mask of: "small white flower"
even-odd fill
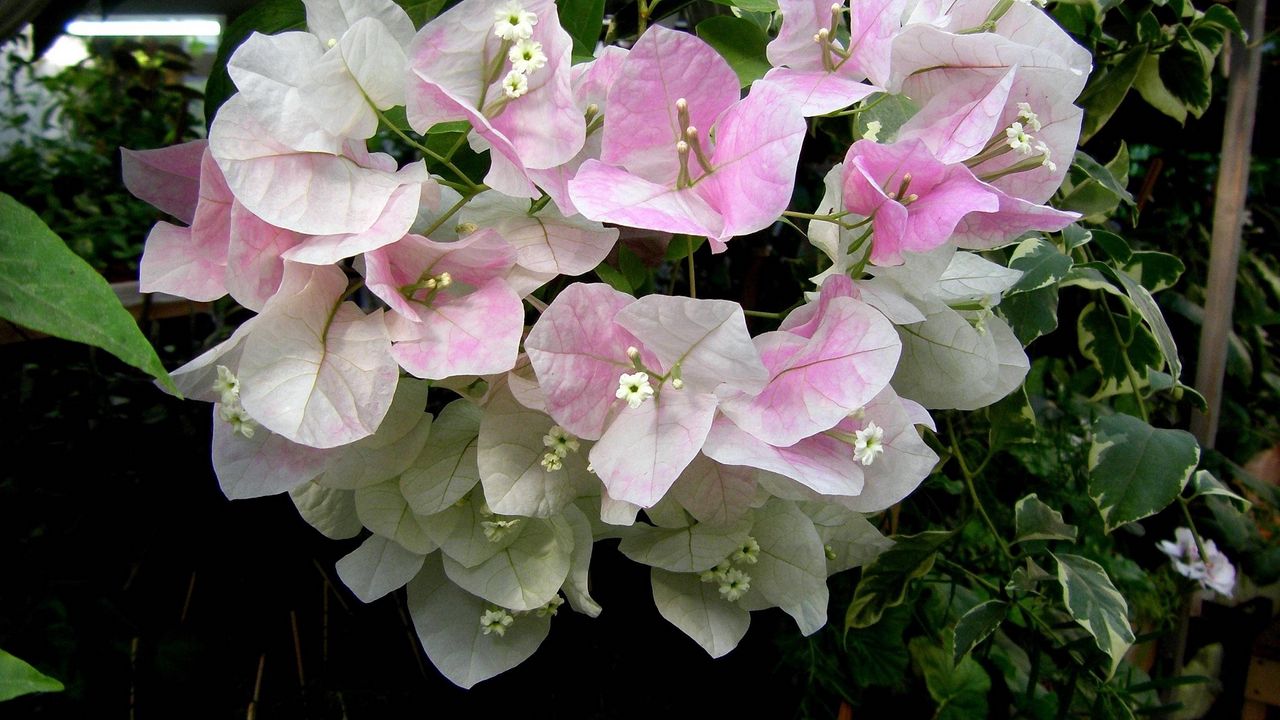
[[[491,542],[498,542],[506,536],[514,527],[520,523],[520,518],[515,518],[510,520],[504,520],[482,521],[481,524],[486,539]]]
[[[544,455],[540,463],[545,470],[549,472],[554,472],[562,469],[563,465],[563,457],[554,451],[547,451]]]
[[[533,32],[533,28],[539,21],[534,13],[526,11],[521,3],[517,0],[513,0],[500,8],[494,11],[494,34],[504,40],[513,41],[531,38]]]
[[[578,440],[558,425],[553,425],[542,438],[544,446],[550,449],[550,452],[561,458],[566,457],[569,452],[577,452],[581,446]]]
[[[535,611],[538,617],[554,616],[558,613],[558,608],[563,604],[564,600],[561,596],[557,594],[547,603]]]
[[[480,625],[482,628],[482,634],[487,635],[494,633],[501,637],[504,636],[507,629],[514,621],[514,617],[504,609],[499,608],[484,611],[480,619]]]
[[[1051,150],[1043,141],[1035,141],[1034,150],[1042,154],[1041,164],[1052,172],[1056,171],[1056,164],[1051,161]]]
[[[855,436],[854,455],[856,460],[860,461],[865,467],[872,464],[877,456],[884,452],[883,437],[883,428],[869,421],[864,429],[856,431]]]
[[[616,393],[617,398],[626,400],[630,408],[634,409],[639,407],[644,401],[654,395],[654,391],[650,383],[648,374],[643,371],[632,374],[623,373],[619,379],[619,387]]]
[[[1006,131],[1007,142],[1009,147],[1024,155],[1032,152],[1031,142],[1032,137],[1025,132],[1022,123],[1014,121]]]
[[[882,122],[874,120],[867,123],[866,130],[862,135],[862,139],[872,141],[878,141],[878,135],[882,129]]]
[[[213,384],[213,390],[220,394],[220,400],[223,405],[228,405],[237,403],[239,398],[240,386],[238,379],[226,366],[222,365],[216,366],[217,376]]]
[[[1018,118],[1023,121],[1027,129],[1033,132],[1037,132],[1041,130],[1041,124],[1036,113],[1032,111],[1029,103],[1021,102],[1017,104],[1019,112]]]
[[[257,424],[236,401],[230,404],[222,405],[219,411],[219,415],[222,420],[232,425],[233,433],[238,433],[247,439],[253,438]]]
[[[724,576],[732,567],[728,561],[723,561],[715,567],[701,572],[699,576],[701,581],[706,583],[713,582],[720,582]]]
[[[521,39],[515,43],[508,53],[508,58],[515,70],[526,75],[540,69],[546,65],[547,57],[543,52],[541,43],[527,39]]]
[[[725,572],[720,579],[719,592],[724,599],[731,602],[738,600],[750,590],[750,575],[736,568],[731,568]]]
[[[527,76],[517,70],[512,70],[504,78],[502,85],[505,94],[508,98],[515,99],[520,97],[528,92]]]
[[[758,542],[752,537],[748,536],[741,547],[732,553],[731,558],[734,563],[741,563],[753,565],[757,563],[760,550]]]

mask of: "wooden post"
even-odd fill
[[[1221,400],[1239,259],[1260,73],[1265,13],[1265,0],[1239,0],[1235,11],[1248,35],[1248,44],[1242,46],[1236,38],[1229,38],[1229,86],[1224,125],[1220,170],[1216,186],[1209,273],[1206,291],[1206,303],[1200,342],[1195,387],[1206,397],[1207,413],[1193,412],[1190,428],[1203,447],[1213,448],[1220,416]]]

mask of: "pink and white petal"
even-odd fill
[[[903,29],[894,42],[892,58],[893,78],[886,87],[892,92],[901,91],[920,102],[924,102],[943,91],[949,84],[966,81],[975,72],[996,76],[1001,75],[1010,67],[1018,65],[1020,74],[1031,75],[1071,99],[1078,95],[1088,77],[1088,67],[1081,68],[1052,49],[1020,43],[992,33],[955,34],[927,25],[914,25]]]
[[[223,264],[219,264],[217,250],[202,246],[193,238],[191,229],[177,226],[161,221],[153,227],[146,241],[139,269],[139,291],[146,293],[162,292],[202,302],[218,299],[227,293],[225,282],[225,245],[222,249]]]
[[[143,150],[120,149],[124,184],[133,195],[185,223],[192,224],[199,195],[202,160],[207,147],[207,141],[202,139],[163,148]]]
[[[318,477],[334,457],[333,452],[294,443],[263,428],[257,428],[252,437],[246,438],[220,417],[221,404],[214,404],[213,412],[212,462],[220,487],[227,498],[233,500],[261,497],[283,493]]]
[[[1062,211],[1043,205],[1036,205],[995,189],[1000,205],[996,212],[975,212],[965,215],[957,226],[952,239],[959,247],[971,249],[988,249],[1009,243],[1024,233],[1033,230],[1057,232],[1081,217],[1078,213]]]
[[[901,342],[892,324],[873,308],[852,298],[837,297],[830,300],[813,335],[807,341],[784,331],[769,332],[757,338],[756,343],[772,374],[769,385],[756,396],[739,395],[722,399],[721,410],[740,428],[772,445],[785,447],[834,427],[849,414],[863,407],[886,387],[894,372],[901,349]]]
[[[596,440],[602,435],[609,412],[615,402],[620,374],[631,372],[633,366],[625,353],[628,347],[642,345],[638,339],[615,322],[616,313],[634,301],[632,297],[603,284],[586,284],[576,283],[563,290],[544,312],[530,331],[524,345],[546,399],[546,411],[570,433],[587,440]]]
[[[773,84],[778,86],[787,98],[798,106],[802,115],[808,117],[827,114],[844,108],[880,90],[878,87],[835,73],[822,70],[799,70],[788,68],[773,68],[759,81]]]
[[[546,207],[531,217],[527,212],[528,203],[496,193],[484,193],[474,199],[463,211],[464,221],[474,223],[483,228],[492,228],[515,249],[515,263],[537,275],[580,275],[593,269],[602,262],[616,243],[619,231],[580,217],[566,217],[552,207]]]
[[[755,86],[747,97],[724,112],[716,127],[717,143],[710,160],[714,170],[693,187],[723,218],[724,226],[716,238],[720,240],[761,230],[775,222],[790,202],[800,150],[807,126],[796,105],[792,104],[776,86],[767,83]]]
[[[883,428],[884,435],[882,439],[885,449],[870,465],[863,467],[864,487],[859,495],[841,500],[841,506],[860,512],[877,512],[887,509],[907,496],[932,472],[938,457],[923,440],[915,427],[916,419],[907,404],[924,411],[918,404],[897,397],[891,388],[887,388],[867,405],[865,418]]]
[[[420,323],[395,314],[388,317],[388,328],[395,343],[390,351],[401,367],[417,377],[436,380],[458,375],[482,375],[506,372],[515,365],[523,322],[523,309],[520,298],[503,281],[493,281],[463,295],[444,298],[440,294],[431,305],[419,308]]]
[[[897,139],[918,139],[924,142],[935,157],[943,163],[959,162],[978,154],[1001,126],[1017,69],[1013,67],[992,82],[986,75],[975,75],[973,82],[952,85],[934,97],[899,129]]]
[[[656,357],[665,373],[679,363],[681,377],[686,386],[702,392],[713,392],[722,384],[747,392],[756,392],[768,382],[769,375],[748,332],[741,306],[731,301],[656,295],[648,295],[620,310],[614,317],[614,322],[642,341],[646,350]]]
[[[393,191],[381,216],[366,230],[356,233],[311,236],[287,251],[284,257],[290,261],[319,265],[326,265],[391,244],[405,236],[416,219],[421,195],[421,186],[417,184],[403,184]]]
[[[539,173],[554,173],[556,170],[527,170],[520,165],[518,158],[512,159],[506,153],[515,153],[508,143],[503,143],[490,151],[490,168],[484,179],[484,183],[497,192],[515,198],[533,199],[539,196],[538,189],[535,185]]]
[[[777,37],[766,46],[766,56],[773,67],[787,66],[799,70],[821,70],[824,66],[819,49],[813,38],[819,29],[829,27],[832,3],[825,0],[779,0],[778,4],[782,17]]]
[[[311,101],[302,89],[313,82],[313,75],[325,52],[324,46],[314,35],[304,32],[287,32],[276,35],[265,35],[254,31],[233,53],[227,64],[228,73],[240,92],[236,96],[257,125],[276,142],[297,151],[336,152],[341,144],[341,136],[335,134],[311,111]]]
[[[868,78],[876,85],[884,85],[891,80],[891,62],[893,43],[902,26],[902,17],[907,5],[907,0],[850,0],[850,38],[848,50],[852,56],[843,69],[847,73],[855,71]]]
[[[670,184],[677,178],[679,167],[674,144],[683,138],[675,106],[677,100],[683,98],[689,103],[690,124],[698,129],[703,148],[711,148],[708,134],[719,115],[739,99],[739,83],[736,75],[722,56],[695,35],[654,25],[633,46],[608,92],[601,161],[625,167],[630,171],[655,183]]]
[[[661,394],[635,408],[623,407],[591,450],[589,456],[593,468],[604,484],[611,498],[650,508],[659,501],[697,454],[706,438],[714,417],[717,401],[713,394],[666,388]]]
[[[391,0],[303,0],[306,10],[307,28],[322,40],[342,38],[345,33],[362,18],[373,18],[383,24],[401,47],[406,46],[413,38],[415,31],[412,21],[401,6]]]
[[[756,506],[757,486],[755,469],[720,464],[699,453],[691,462],[670,490],[671,497],[700,522],[718,525],[726,525],[736,522],[744,517],[751,507]]]
[[[677,190],[650,182],[621,168],[604,164],[595,160],[587,160],[569,183],[570,195],[574,205],[583,216],[593,220],[640,228],[720,238],[724,233],[724,222],[720,215],[699,193],[697,187]]]
[[[367,316],[353,304],[340,302],[348,280],[338,267],[287,263],[279,292],[266,305],[253,333],[247,338],[239,366],[242,405],[251,417],[266,428],[298,443],[321,449],[346,444],[374,433],[389,408],[399,375],[380,310]]]
[[[953,165],[948,167],[943,179],[934,187],[921,193],[920,198],[907,207],[908,217],[900,248],[912,252],[926,252],[943,244],[950,238],[961,218],[972,211],[991,212],[999,208],[999,200],[986,184],[976,179],[968,169],[961,165]],[[873,253],[873,261],[880,261]]]
[[[227,366],[233,373],[237,371],[245,340],[256,325],[259,316],[254,316],[238,327],[229,338],[169,373],[175,385],[185,398],[208,402],[216,402],[220,400],[220,392],[215,389],[215,383],[218,379],[218,365]]]
[[[741,465],[769,471],[788,477],[823,495],[850,496],[859,494],[863,488],[863,472],[860,463],[854,459],[853,448],[840,440],[821,434],[803,440],[789,447],[780,448],[770,445],[738,427],[725,416],[716,419],[701,452],[709,457],[727,465]]]
[[[305,236],[266,223],[249,212],[238,203],[234,203],[231,212],[231,241],[228,249],[226,281],[228,291],[237,302],[253,311],[260,311],[279,288],[284,270],[283,254],[304,240]]]
[[[344,156],[317,152],[300,152],[271,139],[252,117],[243,101],[234,96],[221,107],[210,132],[210,149],[236,198],[257,216],[274,225],[306,234],[321,235],[364,232],[382,216],[391,197],[405,182],[400,175],[363,167]]]
[[[860,285],[855,285],[848,275],[834,275],[824,279],[820,288],[818,302],[809,302],[797,308],[787,315],[779,325],[778,329],[805,338],[811,338],[818,329],[832,300],[839,297],[860,299],[861,293]]]

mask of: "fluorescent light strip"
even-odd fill
[[[203,37],[215,37],[221,34],[222,27],[218,20],[207,18],[174,18],[168,19],[146,18],[131,19],[109,18],[102,20],[75,20],[67,24],[65,30],[68,34],[80,36],[101,36],[124,37],[153,36]]]

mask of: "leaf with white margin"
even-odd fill
[[[423,520],[427,533],[444,554],[465,567],[471,567],[481,564],[515,541],[523,531],[526,523],[524,519],[517,519],[515,525],[508,528],[506,532],[492,540],[486,535],[484,523],[503,519],[485,510],[481,496],[474,494],[467,499]]]
[[[1135,639],[1128,617],[1128,608],[1125,599],[1115,588],[1105,570],[1094,561],[1076,555],[1051,553],[1057,562],[1057,578],[1062,591],[1062,600],[1073,619],[1093,636],[1097,645],[1111,660],[1108,678],[1113,674]]]
[[[1001,294],[1019,281],[1023,274],[1020,270],[1008,268],[987,260],[976,254],[967,252],[956,252],[931,293],[931,297],[948,304],[983,299],[989,300],[991,305],[998,304]]]
[[[467,688],[516,666],[533,654],[550,631],[550,616],[539,617],[535,614],[520,616],[500,635],[495,632],[485,635],[479,620],[491,605],[459,588],[445,576],[441,561],[435,557],[429,557],[419,575],[407,587],[407,604],[421,643],[431,661],[444,676],[460,687]]]
[[[363,526],[357,514],[354,492],[326,488],[309,481],[289,491],[289,495],[302,518],[324,536],[336,540],[352,538],[360,534]]]
[[[616,243],[619,231],[576,215],[567,218],[553,205],[548,205],[534,215],[528,215],[528,202],[520,198],[512,198],[497,192],[485,192],[473,199],[462,211],[462,221],[494,229],[515,248],[517,266],[507,278],[520,295],[526,294],[556,275],[576,276],[590,271],[602,262]]]
[[[646,527],[622,539],[618,549],[633,561],[674,572],[700,572],[714,567],[743,545],[751,531],[751,523],[748,518],[732,524],[720,526],[701,523],[688,527],[667,529]]]
[[[430,383],[406,377],[399,382],[389,410],[378,430],[371,436],[344,447],[317,482],[328,487],[351,490],[385,481],[400,475],[409,467],[422,449],[430,432],[432,417],[425,411]]]
[[[425,556],[407,550],[398,544],[376,535],[371,535],[355,550],[337,561],[336,569],[340,579],[362,602],[370,603],[405,585],[417,575],[423,566]]]
[[[589,594],[589,568],[592,555],[594,538],[590,521],[582,510],[575,505],[570,505],[565,507],[562,517],[571,531],[573,546],[570,562],[570,570],[562,589],[571,607],[576,611],[594,618],[600,614],[602,608]]]
[[[460,399],[452,402],[443,409],[433,423],[428,443],[400,478],[400,487],[413,510],[420,515],[432,515],[447,509],[468,493],[480,480],[477,462],[477,446],[482,412],[479,407],[470,401]]]
[[[397,479],[355,490],[355,500],[357,514],[364,526],[377,535],[393,540],[409,551],[424,555],[433,552],[437,547],[429,535],[420,518],[416,516],[402,495]]]
[[[238,370],[243,407],[255,421],[297,443],[322,448],[344,445],[374,433],[389,408],[398,378],[398,368],[390,353],[390,341],[379,310],[367,316],[352,303],[343,303],[341,297],[347,287],[346,275],[336,266],[310,266],[289,263],[278,293],[268,302],[256,324],[257,331],[246,339]]]
[[[696,392],[689,388],[678,390],[668,386],[660,394],[634,408],[623,406],[598,442],[590,450],[588,459],[613,498],[649,507],[657,503],[697,454],[707,438],[716,411],[717,401],[713,394]]]
[[[734,649],[745,635],[750,623],[750,613],[741,607],[724,599],[719,592],[717,583],[702,583],[697,575],[668,572],[655,567],[651,569],[651,583],[655,604],[662,617],[686,634],[714,658],[719,658]]]
[[[822,540],[812,521],[792,502],[774,499],[756,512],[751,534],[760,546],[758,561],[747,570],[751,578],[751,588],[794,619],[802,634],[808,636],[826,624],[829,593],[826,583],[827,562]]]
[[[288,491],[321,475],[329,464],[336,459],[334,451],[318,449],[292,442],[263,428],[257,428],[252,437],[245,437],[220,416],[222,405],[215,402],[213,411],[212,462],[220,487],[227,498],[233,500],[268,496]]]
[[[614,317],[614,322],[642,340],[646,348],[658,357],[664,370],[669,371],[678,363],[681,367],[680,377],[688,387],[710,392],[723,383],[746,392],[759,392],[768,383],[769,373],[763,364],[747,330],[741,306],[733,302],[658,295],[648,295],[621,309]]]
[[[829,547],[833,556],[827,555],[827,571],[828,575],[864,565],[872,561],[893,544],[891,540],[883,535],[863,515],[831,503],[815,502],[806,502],[799,505],[800,509],[810,518],[824,546],[824,551]]]
[[[699,453],[672,486],[668,497],[674,499],[700,522],[716,525],[726,525],[741,520],[755,504],[756,494],[755,470],[747,468],[721,464]]]
[[[553,516],[579,496],[591,494],[598,486],[598,480],[587,471],[588,446],[569,453],[561,460],[562,468],[552,471],[542,466],[542,460],[551,449],[543,441],[555,423],[544,413],[529,409],[519,403],[504,385],[496,391],[486,406],[480,423],[477,452],[477,464],[486,500],[493,511],[501,514],[543,518]]]
[[[464,589],[497,605],[516,611],[533,611],[548,603],[556,595],[568,576],[573,542],[572,530],[566,535],[557,532],[551,520],[525,519],[520,522],[524,527],[518,538],[487,560],[473,567],[467,567],[444,555],[444,569],[450,579]]]

